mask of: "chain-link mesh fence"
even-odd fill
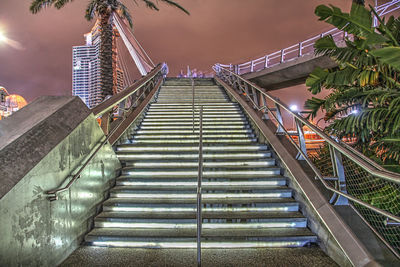
[[[342,155],[343,164],[346,182],[347,193],[375,207],[386,211],[398,216],[400,215],[400,185],[391,182],[374,176],[364,170],[347,157]],[[395,224],[388,223],[386,217],[357,203],[350,202],[373,228],[400,254],[400,226]],[[331,154],[328,145],[322,143],[319,148],[307,149],[308,155],[324,177],[328,177],[327,182],[333,187],[339,189],[339,185],[337,181],[328,178],[335,176]]]

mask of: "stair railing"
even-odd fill
[[[400,232],[397,226],[400,221],[400,174],[389,171],[384,168],[344,142],[331,137],[305,118],[298,112],[294,112],[286,105],[258,86],[250,82],[233,72],[217,64],[213,68],[217,75],[217,81],[225,87],[230,94],[234,93],[239,97],[244,98],[257,112],[263,121],[273,121],[276,125],[276,135],[285,135],[297,150],[297,160],[305,161],[315,174],[315,178],[321,182],[325,188],[332,192],[330,203],[334,205],[347,205],[349,201],[364,217],[386,243],[390,243],[392,251],[398,256],[400,251]],[[392,196],[391,201],[382,202],[383,194]],[[305,138],[305,134],[317,136],[317,141]],[[293,125],[292,120],[296,130],[289,132],[287,125]],[[290,122],[285,124],[283,119],[288,117]],[[286,112],[286,116],[282,116],[282,110]],[[304,132],[305,127],[310,130]]]
[[[197,217],[196,215],[197,221],[197,263],[198,267],[202,266],[201,265],[201,243],[202,221],[202,187],[203,165],[203,112],[203,106],[200,106],[199,121],[199,145],[198,164],[198,168],[197,201]]]
[[[195,101],[195,97],[194,84],[194,80],[192,76],[191,78],[192,94],[192,118],[193,134],[195,131],[195,105],[194,107]]]
[[[128,128],[147,105],[155,93],[159,89],[168,69],[165,63],[163,64],[158,64],[148,75],[143,77],[135,83],[125,89],[121,92],[107,99],[92,109],[92,113],[101,121],[101,126],[106,136],[104,140],[99,143],[91,152],[82,165],[66,185],[46,192],[48,200],[53,201],[58,200],[58,194],[67,190],[80,178],[82,173],[103,146],[108,143],[113,145]],[[65,184],[65,180],[62,184]]]

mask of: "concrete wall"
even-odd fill
[[[46,199],[45,191],[57,188],[77,168],[104,136],[94,117],[78,97],[45,97],[39,99],[6,119],[0,122],[0,237],[0,266],[53,266],[58,264],[79,246],[85,233],[90,230],[92,218],[113,182],[120,164],[111,146],[104,146],[83,173],[80,179],[67,191],[59,194],[59,200],[51,202]]]

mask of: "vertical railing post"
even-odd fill
[[[303,128],[303,124],[294,117],[295,122],[297,131],[298,137],[299,146],[302,152],[307,156],[307,151],[305,139]],[[303,155],[299,152],[298,153],[296,157],[297,160],[306,160]]]
[[[258,109],[259,107],[259,103],[257,95],[256,91],[257,92],[251,85],[251,87],[252,95],[254,103],[255,103],[254,108],[254,109]]]
[[[254,71],[254,61],[253,60],[251,61],[250,72],[252,72]]]
[[[283,126],[283,120],[281,112],[280,107],[276,102],[275,105],[275,109],[276,115],[278,122],[278,124],[276,134],[279,135],[285,135],[285,132],[282,126]]]
[[[283,48],[281,51],[281,54],[280,63],[283,63],[284,61],[285,52]]]
[[[192,115],[193,121],[192,119],[193,129],[193,134],[195,131],[195,105],[194,107],[195,99],[194,82],[194,80],[192,76],[191,78],[192,94]]]
[[[267,108],[264,109],[264,112],[263,119],[267,120],[271,119],[270,118],[268,114],[267,101],[266,96],[262,94],[262,100],[263,104],[262,105]]]
[[[333,164],[334,172],[338,179],[337,184],[338,182],[338,190],[342,192],[347,194],[346,184],[345,173],[344,169],[342,156],[340,152],[336,149],[330,146],[331,155]],[[348,205],[348,199],[342,196],[335,193],[334,194],[330,200],[331,204],[338,205]]]
[[[302,52],[303,46],[301,41],[299,44],[299,49],[298,47],[299,51],[298,56],[301,57],[302,56]]]
[[[264,68],[268,68],[268,64],[269,58],[267,54],[265,57],[265,63]]]
[[[202,185],[203,163],[203,149],[202,132],[203,106],[200,106],[199,121],[199,144],[198,167],[198,173],[197,196],[197,249],[197,266],[200,267],[201,265],[201,242],[202,222],[202,211],[201,213],[202,205]]]

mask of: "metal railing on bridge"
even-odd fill
[[[325,188],[332,192],[330,203],[334,205],[353,205],[365,221],[371,228],[393,252],[400,259],[400,174],[388,171],[364,155],[345,143],[330,136],[306,119],[299,113],[291,111],[289,107],[256,85],[227,69],[223,68],[219,65],[214,65],[214,69],[220,79],[248,101],[250,106],[259,111],[261,119],[273,121],[276,126],[276,135],[285,135],[298,151],[296,158],[306,162],[315,174],[315,179],[319,180]],[[306,125],[321,141],[318,149],[307,147],[303,129]],[[296,132],[290,131],[286,127],[283,118],[289,117],[291,126],[295,120]],[[282,111],[286,113],[283,117]],[[296,136],[296,140],[292,137]]]
[[[314,52],[314,45],[317,40],[325,36],[331,35],[336,43],[340,44],[342,42],[348,37],[347,34],[336,28],[312,37],[308,39],[293,45],[261,57],[250,61],[239,64],[228,64],[230,65],[219,64],[220,66],[228,69],[239,75],[259,71],[278,65],[282,63],[291,61],[306,55],[312,55]],[[395,0],[375,7],[375,9],[380,16],[385,16],[399,9],[400,9],[400,0]],[[375,26],[377,23],[376,17],[374,20]]]

